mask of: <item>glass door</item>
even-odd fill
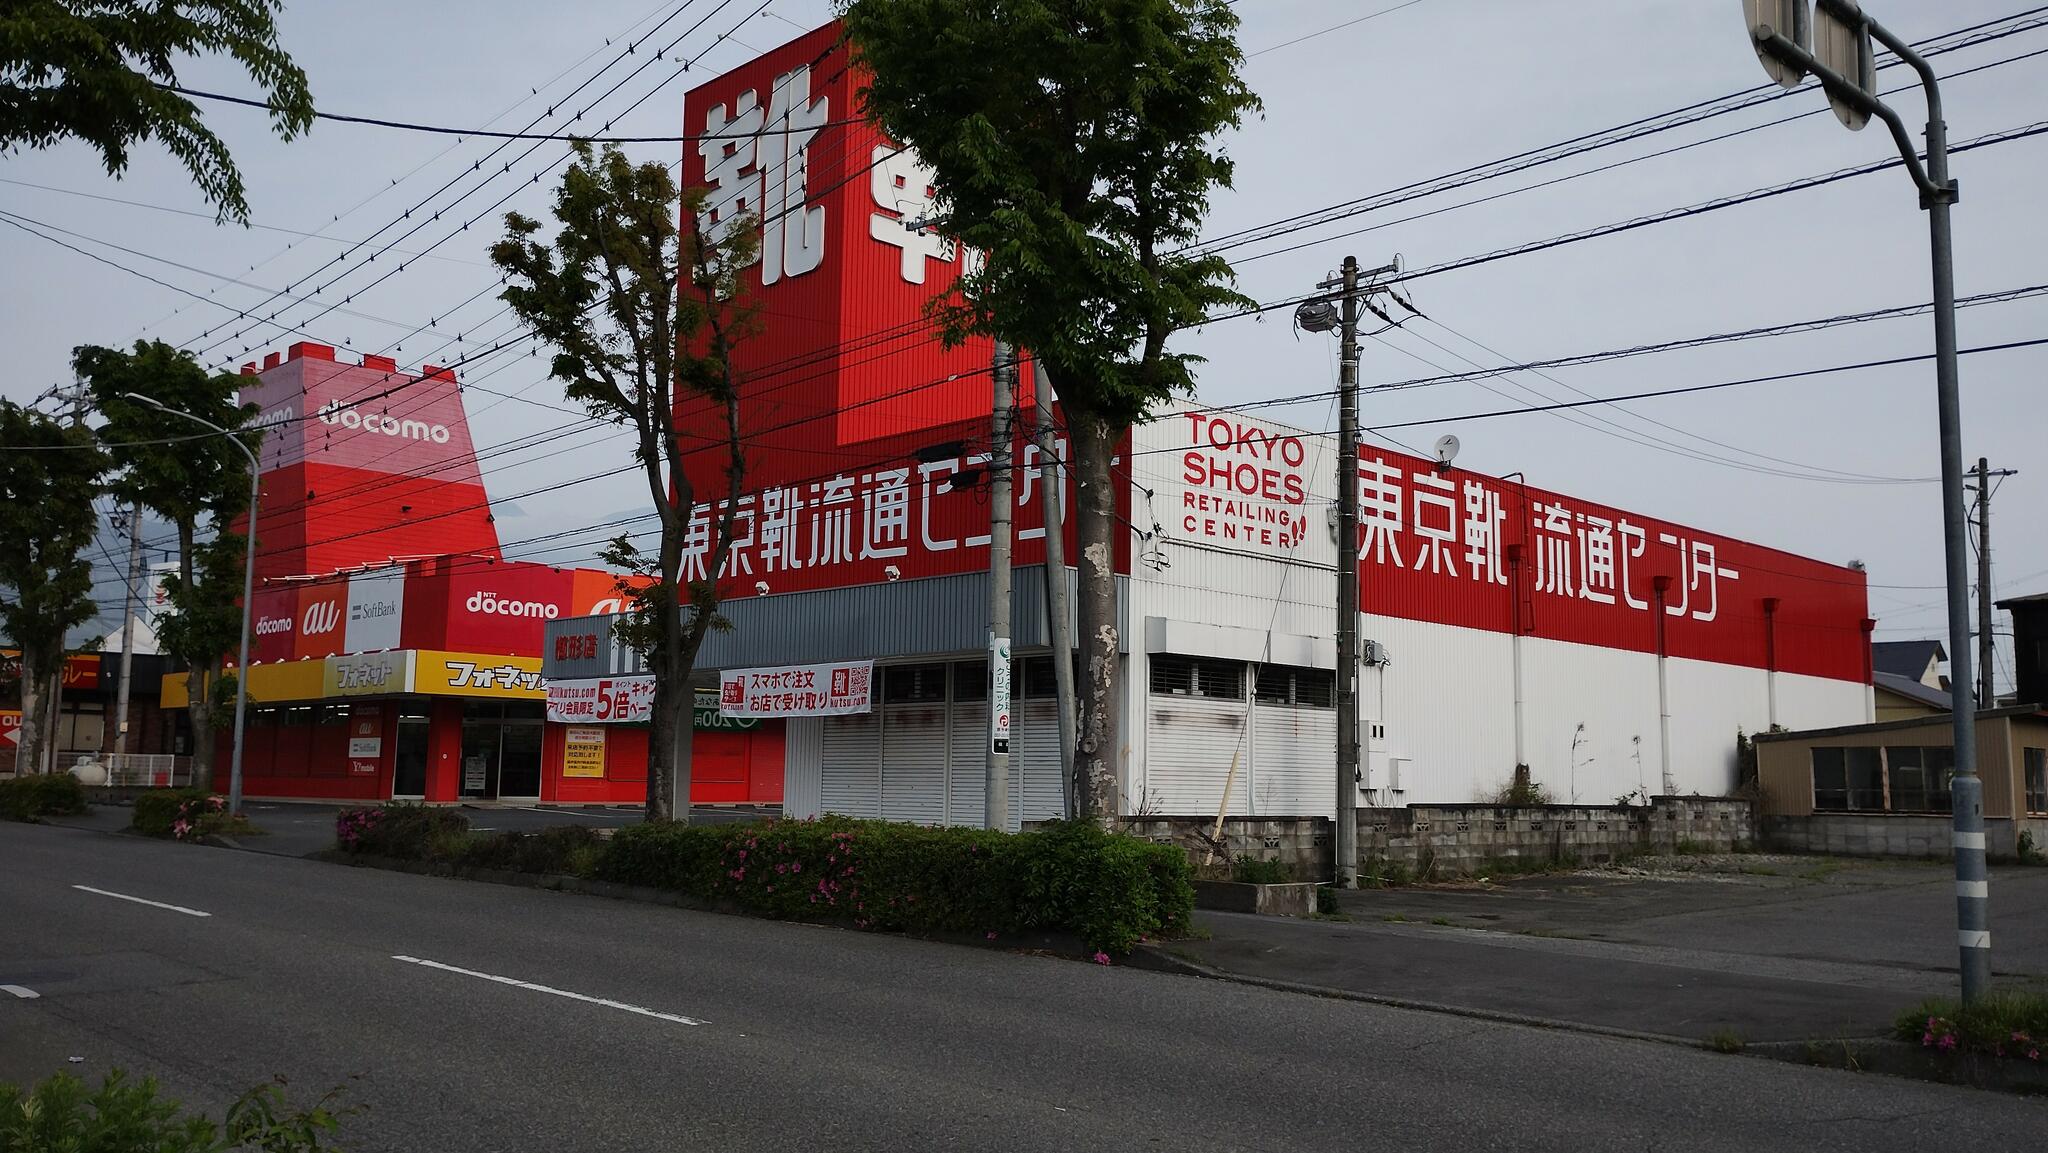
[[[465,720],[463,729],[460,796],[467,799],[494,799],[498,796],[500,759],[500,724],[495,720]]]
[[[424,716],[402,716],[398,719],[393,786],[393,795],[397,798],[421,798],[425,795],[429,742],[429,719]]]
[[[543,730],[541,724],[534,722],[507,721],[500,726],[499,797],[538,800],[540,792]]]

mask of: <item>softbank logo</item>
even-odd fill
[[[315,636],[333,631],[340,623],[340,607],[338,602],[331,600],[310,605],[306,610],[301,623],[301,635],[308,637]]]
[[[499,598],[494,592],[480,591],[467,598],[466,607],[473,614],[554,619],[559,618],[560,608],[555,604],[539,601],[519,601]]]
[[[427,441],[436,444],[448,444],[451,435],[447,426],[408,418],[401,419],[385,413],[364,414],[351,407],[345,407],[338,401],[330,400],[317,411],[318,418],[323,424],[361,430],[400,439]]]
[[[256,622],[255,633],[259,636],[268,636],[291,632],[293,622],[290,616],[275,618],[261,618]]]

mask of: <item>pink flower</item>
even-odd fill
[[[997,939],[997,933],[994,931],[988,931],[986,934],[986,939],[992,941]]]
[[[1945,1052],[1954,1050],[1957,1044],[1955,1036],[1951,1034],[1942,1036],[1939,1041],[1937,1047]]]
[[[801,872],[802,868],[801,860],[791,864],[791,872]]]
[[[1111,959],[1106,952],[1099,951],[1094,954],[1093,960],[1098,964],[1106,966],[1111,964]]]

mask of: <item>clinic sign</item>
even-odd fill
[[[872,710],[873,662],[867,661],[729,670],[721,675],[719,712],[729,718],[756,719],[864,714]]]

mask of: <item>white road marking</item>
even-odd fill
[[[595,997],[512,978],[457,967],[430,960],[395,954],[393,960],[432,969],[481,979],[501,984],[628,1012],[639,1015],[689,1026],[701,1025],[705,1022],[687,1017],[658,1011],[609,999]]]
[[[0,990],[22,999],[36,999],[40,996],[36,991],[20,985],[12,984],[0,984]]]
[[[177,905],[164,903],[83,885],[72,885],[74,889],[153,907],[159,908],[195,917],[211,917],[210,913]]]

